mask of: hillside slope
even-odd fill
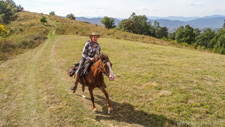
[[[21,54],[12,59],[0,64],[0,126],[133,126],[173,126],[192,125],[191,122],[197,125],[206,126],[225,126],[224,108],[225,98],[224,99],[225,79],[225,56],[216,54],[206,53],[191,50],[181,49],[175,47],[155,45],[109,38],[100,38],[99,42],[102,48],[102,52],[108,54],[110,59],[113,64],[113,70],[116,75],[116,80],[111,82],[106,78],[107,87],[114,111],[112,115],[107,115],[107,111],[106,101],[103,94],[97,89],[94,90],[96,106],[101,113],[96,115],[91,112],[91,103],[88,91],[86,90],[87,99],[82,99],[81,94],[81,87],[79,86],[75,96],[69,89],[74,80],[66,75],[66,69],[80,60],[82,49],[88,37],[84,36],[70,35],[53,35],[54,31],[49,34],[49,39],[38,47],[23,54]]]
[[[163,45],[167,45],[170,43],[169,42],[151,37],[149,36],[139,35],[121,31],[116,29],[111,29],[109,30],[102,26],[94,25],[95,24],[86,23],[82,21],[77,21],[57,16],[42,15],[42,14],[31,12],[23,11],[25,12],[20,12],[16,14],[18,18],[17,19],[12,21],[8,24],[5,26],[7,31],[11,34],[6,38],[1,38],[0,36],[0,61],[2,60],[6,60],[10,57],[23,52],[27,50],[27,49],[31,49],[37,46],[43,42],[47,37],[47,35],[52,28],[56,26],[56,34],[75,35],[83,35],[87,36],[88,35],[94,31],[96,31],[101,34],[102,37],[104,37],[122,39],[136,41],[140,41],[146,43],[151,43]],[[40,20],[42,16],[46,17],[48,22],[44,24],[41,23]],[[51,23],[54,22],[55,26]]]

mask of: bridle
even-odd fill
[[[109,78],[109,75],[108,75],[104,72],[100,70],[101,67],[103,63],[109,62],[109,60],[103,60],[105,61],[101,61],[101,63],[98,68],[98,71],[102,72],[103,74]]]

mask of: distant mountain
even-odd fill
[[[222,27],[225,19],[225,16],[213,17],[209,17],[209,16],[207,17],[199,18],[197,19],[185,22],[185,21],[174,20],[162,19],[156,19],[160,24],[160,26],[165,26],[167,27],[169,32],[174,32],[178,27],[187,25],[188,23],[191,27],[198,28],[201,30],[205,30],[207,28],[211,28],[212,30],[216,30]]]
[[[94,18],[78,17],[76,17],[76,20],[80,21],[84,21],[88,22],[92,24],[103,25],[101,22],[101,21],[103,18],[102,17]],[[118,25],[121,20],[117,19],[118,18],[114,18],[115,24],[117,27]]]
[[[188,24],[192,27],[197,28],[198,28],[201,30],[205,30],[206,28],[210,28],[215,31],[222,27],[225,19],[225,16],[221,15],[211,15],[213,16],[198,17],[181,17],[177,16],[161,17],[157,17],[151,16],[147,18],[153,22],[154,21],[158,21],[160,24],[160,26],[165,26],[168,28],[168,32],[171,32],[169,33],[176,31],[177,28],[181,26],[184,26]],[[90,18],[84,17],[76,17],[76,20],[89,22],[90,23],[100,25],[104,25],[100,23],[103,18],[104,17],[97,17],[93,18],[89,17]],[[118,26],[118,25],[122,19],[120,18],[114,18],[115,22],[115,25]]]
[[[225,17],[225,16],[221,15],[212,15],[212,16],[198,17],[189,17],[175,16],[161,17],[152,16],[148,16],[148,19],[151,20],[157,20],[161,19],[174,20],[184,21],[185,22],[190,21],[201,18],[212,18]]]
[[[198,17],[186,17],[176,16],[162,17],[149,16],[148,19],[151,20],[157,20],[161,19],[174,20],[185,21],[189,21],[194,20],[200,18]]]

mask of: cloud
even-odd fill
[[[158,8],[154,8],[150,7],[152,8],[147,8],[143,6],[140,7],[135,10],[138,12],[155,12],[160,10]]]
[[[140,10],[143,11],[150,10],[145,7],[140,7]]]
[[[200,2],[196,2],[190,1],[185,4],[188,6],[199,6],[204,5]]]

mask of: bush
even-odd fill
[[[52,11],[48,13],[50,14],[48,15],[52,15],[55,16],[55,13],[56,12]]]
[[[4,25],[1,25],[0,23],[0,36],[2,36],[6,33]]]
[[[45,23],[47,23],[47,20],[45,16],[42,16],[40,20],[40,22],[44,24]]]

